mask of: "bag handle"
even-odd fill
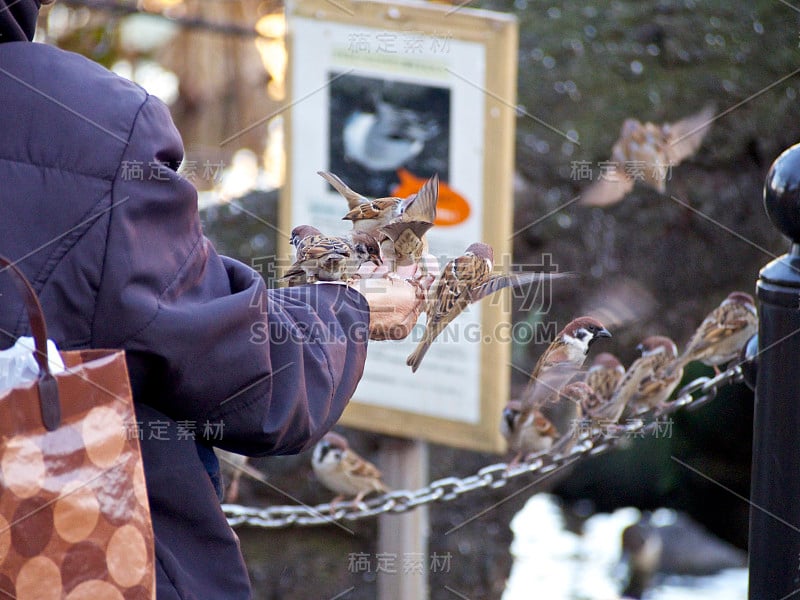
[[[61,419],[61,412],[57,382],[50,369],[47,345],[47,329],[43,311],[34,289],[20,269],[11,261],[0,255],[0,273],[7,272],[11,275],[17,289],[23,299],[35,345],[34,357],[39,367],[39,373],[37,384],[43,424],[48,431],[53,431],[59,427]]]

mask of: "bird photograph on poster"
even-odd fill
[[[368,196],[378,197],[391,195],[403,196],[402,187],[419,179],[423,181],[437,172],[443,181],[449,181],[451,92],[448,88],[331,72],[329,91],[329,170],[342,178],[353,188]]]

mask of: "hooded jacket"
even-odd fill
[[[237,540],[222,514],[212,478],[206,473],[212,445],[249,455],[291,454],[307,450],[337,421],[361,376],[366,353],[370,309],[362,295],[346,286],[324,284],[268,291],[261,277],[246,265],[217,254],[200,229],[195,188],[176,172],[183,159],[183,144],[165,105],[141,88],[81,56],[31,41],[39,5],[36,0],[0,0],[0,254],[16,261],[38,292],[48,323],[48,334],[61,349],[124,348],[134,395],[156,544],[158,600],[250,598],[250,585]],[[27,319],[9,276],[0,275],[0,349],[11,345],[16,337],[29,334]],[[195,426],[193,437],[179,432],[190,423]]]

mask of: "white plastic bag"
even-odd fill
[[[39,367],[34,357],[35,343],[32,337],[20,337],[12,348],[0,351],[0,392],[16,387],[36,379],[39,373]],[[51,372],[56,375],[64,370],[64,365],[56,346],[52,340],[47,340],[48,356]]]

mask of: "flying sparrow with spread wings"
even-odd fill
[[[297,226],[291,233],[292,243],[296,245],[296,261],[287,271],[281,279],[295,280],[305,277],[306,282],[323,281],[346,281],[353,278],[361,265],[369,260],[378,265],[382,264],[378,242],[370,235],[361,231],[354,231],[342,237],[329,236],[314,232],[315,228],[308,226]]]
[[[581,203],[590,206],[609,206],[617,203],[632,190],[636,180],[661,192],[665,192],[667,179],[671,173],[671,169],[696,153],[709,129],[714,116],[715,107],[709,104],[699,112],[676,122],[657,125],[650,122],[642,123],[635,119],[626,119],[622,125],[620,137],[613,146],[611,159],[602,164],[609,168],[598,176],[598,180],[589,186],[581,195]]]
[[[690,339],[683,353],[676,361],[676,366],[683,367],[691,361],[699,361],[708,366],[712,366],[719,375],[719,365],[726,364],[737,357],[746,343],[758,330],[758,320],[756,307],[752,296],[743,292],[737,291],[729,294],[724,301],[707,316]]]
[[[674,365],[677,358],[677,348],[670,338],[662,336],[651,336],[644,339],[637,347],[643,355],[632,363],[611,399],[612,404],[623,407],[621,410],[635,413],[648,409],[656,408],[664,405],[681,380],[683,373],[682,367]]]
[[[354,496],[353,503],[357,505],[362,503],[363,498],[367,495],[374,492],[380,493],[389,492],[388,488],[381,478],[381,472],[371,463],[360,456],[350,448],[346,438],[334,432],[329,432],[315,446],[312,457],[312,467],[316,476],[323,485],[338,495],[331,502],[332,511],[338,502],[349,496]]]
[[[425,234],[433,225],[436,217],[436,207],[438,199],[439,181],[438,174],[435,174],[423,184],[419,191],[405,198],[389,197],[372,200],[352,190],[335,174],[323,171],[317,172],[348,201],[349,212],[342,219],[352,221],[354,230],[366,231],[380,242],[383,258],[391,263],[392,267],[408,264],[415,260],[419,260],[428,250]]]
[[[546,278],[559,278],[565,274],[531,273],[521,273],[501,275],[492,273],[493,265],[493,250],[489,245],[477,242],[470,245],[462,255],[448,262],[441,273],[426,304],[425,310],[427,317],[426,329],[420,342],[415,350],[407,359],[407,364],[412,367],[412,371],[416,371],[432,343],[445,327],[470,305],[506,287],[515,287]]]

